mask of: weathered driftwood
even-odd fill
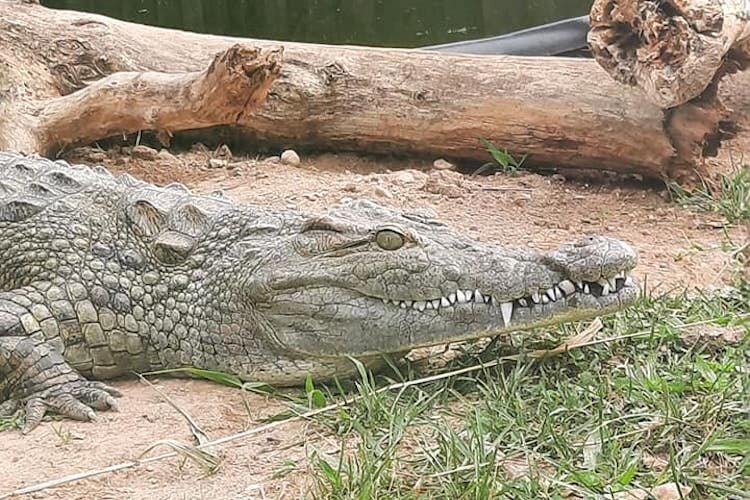
[[[670,108],[683,104],[700,96],[719,78],[729,71],[735,70],[737,64],[744,65],[750,55],[750,3],[745,0],[595,0],[590,13],[591,28],[588,38],[592,53],[597,61],[613,78],[623,83],[640,87],[651,101],[664,108]]]
[[[152,130],[168,135],[175,131],[221,125],[244,120],[266,97],[269,87],[279,74],[281,50],[263,51],[255,48],[234,45],[217,55],[205,70],[172,74],[157,72],[118,72],[100,79],[70,94],[44,99],[12,99],[3,103],[5,122],[0,128],[0,143],[4,149],[52,154],[69,145],[87,143],[113,135]],[[24,74],[23,68],[17,66],[8,70],[9,76]]]
[[[281,75],[269,91],[267,100],[251,115],[230,116],[236,135],[271,145],[386,153],[426,155],[482,160],[488,158],[478,138],[486,137],[516,153],[530,153],[534,163],[567,168],[598,168],[680,179],[701,171],[706,137],[719,126],[709,122],[686,137],[673,121],[665,122],[663,110],[645,99],[640,91],[614,82],[593,60],[452,55],[412,50],[378,49],[284,43],[284,63]],[[0,148],[41,149],[33,137],[20,140],[14,132],[18,124],[37,119],[24,113],[25,106],[44,108],[44,99],[59,98],[76,99],[76,93],[92,89],[92,83],[122,71],[194,72],[204,70],[216,55],[241,42],[269,48],[277,43],[196,34],[132,24],[90,14],[49,10],[39,5],[0,2],[0,86],[6,90],[0,101],[11,112],[0,113]],[[161,132],[177,129],[164,121],[144,123],[143,127]],[[195,112],[189,98],[180,100],[186,113]],[[68,137],[58,145],[84,139]],[[101,132],[114,132],[115,126]],[[79,110],[86,117],[87,107]],[[675,148],[682,141],[689,145]]]

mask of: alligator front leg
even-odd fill
[[[26,417],[23,432],[27,433],[39,424],[49,409],[76,420],[93,420],[96,416],[94,410],[117,409],[113,396],[120,396],[117,390],[99,382],[88,381],[68,364],[61,353],[57,352],[38,332],[30,335],[24,322],[27,309],[8,299],[13,292],[0,293],[0,415],[9,415],[21,408]]]

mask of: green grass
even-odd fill
[[[553,329],[519,333],[492,346],[492,351],[470,347],[445,370],[480,367],[457,375],[419,380],[414,365],[406,365],[395,381],[411,384],[384,390],[393,380],[373,375],[358,364],[359,376],[349,388],[329,390],[309,379],[297,395],[273,392],[266,386],[244,384],[236,378],[202,370],[183,370],[190,374],[244,389],[270,394],[290,402],[290,411],[274,417],[281,420],[355,396],[355,401],[308,417],[327,438],[307,445],[307,462],[280,462],[275,478],[283,478],[304,468],[314,484],[306,496],[323,499],[465,499],[612,498],[617,493],[675,483],[692,488],[691,499],[750,498],[750,425],[750,294],[747,287],[709,295],[697,293],[643,297],[632,307],[605,318],[596,343],[589,342],[560,355],[535,360],[530,354],[539,349],[550,349],[585,329],[588,323],[562,324]],[[696,340],[685,333],[710,329],[736,330],[735,341]],[[18,425],[16,421],[0,420],[0,428]],[[209,473],[217,464],[204,460]]]
[[[484,145],[487,151],[493,159],[493,162],[485,164],[474,173],[475,175],[483,172],[490,168],[493,170],[502,172],[508,174],[515,175],[521,167],[529,155],[525,154],[519,159],[516,158],[505,149],[502,150],[491,141],[483,137],[479,139]]]
[[[733,173],[729,175],[721,175],[718,184],[713,188],[704,183],[692,191],[688,191],[675,184],[669,186],[676,202],[682,205],[693,207],[703,210],[717,213],[722,215],[731,223],[742,221],[750,221],[750,165],[740,165],[735,167]]]
[[[15,418],[0,418],[0,432],[8,430],[21,429],[22,425],[22,420]]]
[[[356,387],[361,399],[351,405],[314,418],[338,438],[339,451],[309,449],[309,470],[315,479],[315,498],[443,498],[450,499],[591,497],[674,482],[694,488],[694,498],[726,498],[748,490],[750,469],[750,365],[748,358],[750,319],[740,315],[748,312],[748,298],[738,292],[728,296],[643,298],[637,306],[606,319],[600,337],[617,338],[643,331],[644,335],[583,347],[549,359],[507,362],[479,372],[394,391],[376,392],[373,377],[364,373]],[[687,324],[740,327],[746,335],[740,344],[689,344],[680,337]],[[583,325],[562,325],[557,332],[539,332],[521,337],[521,352],[554,345]]]

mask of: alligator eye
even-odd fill
[[[375,240],[380,247],[385,250],[396,250],[400,248],[404,245],[404,236],[393,230],[386,229],[377,232]]]

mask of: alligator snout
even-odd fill
[[[635,266],[637,262],[637,253],[629,244],[621,240],[598,235],[590,235],[572,243],[565,244],[555,251],[548,255],[546,263],[554,270],[559,272],[574,282],[606,282],[620,277],[624,278]]]

